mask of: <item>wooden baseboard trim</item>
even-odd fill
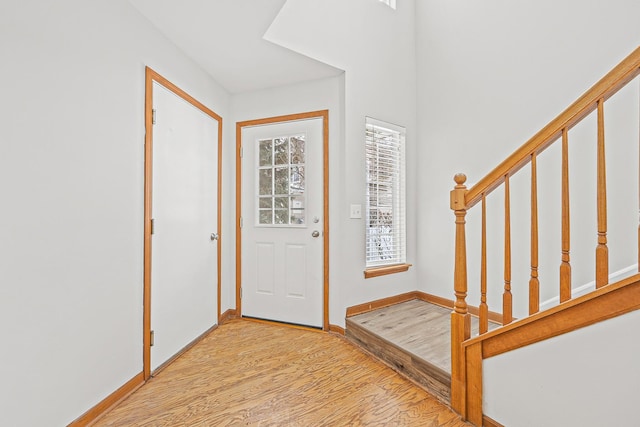
[[[237,313],[235,309],[230,309],[228,310],[227,310],[220,316],[219,325],[221,325],[231,320],[238,318]]]
[[[504,426],[496,421],[485,415],[483,415],[483,426],[486,427],[504,427]]]
[[[346,308],[346,315],[347,318],[404,302],[417,299],[447,308],[453,309],[454,305],[454,301],[449,299],[433,295],[420,291],[414,291],[373,301]],[[490,311],[488,316],[490,321],[502,324],[503,319],[502,314]],[[479,316],[479,308],[470,306],[468,308],[469,313],[475,316]]]
[[[209,334],[219,327],[218,325],[214,325],[190,342],[177,353],[170,358],[153,371],[151,373],[151,377],[155,377],[157,375],[168,366],[190,349],[198,343],[203,339]]]
[[[366,303],[361,304],[347,308],[346,313],[346,318],[351,317],[356,315],[366,313],[378,309],[389,306],[419,298],[416,291],[406,293],[373,301]]]
[[[424,301],[447,308],[454,309],[454,301],[452,300],[418,291],[416,291],[418,298]],[[488,316],[489,320],[496,323],[502,324],[503,320],[502,314],[495,312],[489,311]],[[471,315],[475,316],[479,316],[479,308],[472,306],[468,306],[468,310]]]
[[[68,427],[75,427],[88,426],[96,421],[119,403],[125,399],[145,383],[144,378],[144,373],[140,372],[126,383],[104,399],[68,425]]]
[[[417,296],[420,300],[434,304],[446,308],[453,309],[454,305],[453,300],[426,293],[421,291],[416,291]]]
[[[345,334],[345,329],[339,326],[330,324],[328,332],[333,333],[344,336]]]

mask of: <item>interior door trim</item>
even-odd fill
[[[217,195],[217,227],[220,237],[217,241],[217,319],[219,324],[221,313],[221,242],[223,237],[221,233],[222,228],[221,219],[222,171],[222,118],[213,111],[171,82],[147,66],[145,70],[145,143],[144,166],[144,251],[143,330],[143,362],[144,380],[150,379],[151,372],[151,249],[152,188],[153,152],[153,82],[159,84],[198,109],[218,122],[218,156],[217,163],[218,172]]]
[[[242,316],[241,288],[242,282],[242,246],[240,220],[242,211],[241,207],[242,169],[241,153],[242,141],[242,131],[244,127],[249,127],[270,124],[319,118],[323,119],[323,215],[324,219],[323,230],[323,331],[329,331],[329,151],[329,110],[319,110],[310,112],[279,116],[239,122],[236,123],[236,313],[238,317]]]

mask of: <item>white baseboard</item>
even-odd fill
[[[609,283],[614,283],[628,276],[628,273],[632,271],[638,271],[638,263],[612,273],[609,276]],[[594,290],[595,290],[595,281],[593,281],[573,289],[572,290],[572,299],[586,294]],[[544,301],[540,305],[540,311],[543,311],[553,307],[559,304],[559,295]]]

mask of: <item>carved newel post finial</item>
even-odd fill
[[[458,211],[464,208],[465,203],[464,199],[467,188],[464,184],[467,178],[465,174],[459,173],[454,176],[454,180],[456,184],[454,188],[451,192],[451,199],[450,208],[455,211]]]

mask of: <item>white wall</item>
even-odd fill
[[[640,326],[640,312],[636,311],[577,331],[488,359],[483,362],[483,410],[486,415],[506,426],[513,427],[561,427],[574,426],[587,427],[637,425],[637,408],[640,389],[640,344],[636,332]]]
[[[448,193],[453,187],[453,175],[458,172],[467,173],[469,185],[477,181],[556,116],[621,60],[639,45],[640,33],[636,18],[640,13],[640,3],[632,0],[595,1],[553,0],[514,2],[495,0],[476,2],[468,0],[424,0],[416,3],[417,28],[419,168],[417,177],[419,197],[417,210],[421,216],[418,226],[418,284],[423,291],[453,298],[454,215],[449,209]],[[618,271],[636,263],[635,239],[638,185],[638,86],[636,82],[605,105],[608,148],[610,272]],[[570,131],[570,151],[573,285],[577,287],[593,281],[596,238],[595,165],[595,118],[590,116],[585,123]],[[539,156],[540,259],[541,301],[557,295],[560,258],[560,144]],[[522,315],[527,303],[525,297],[529,273],[529,198],[530,172],[526,167],[511,182],[513,267],[512,285],[517,315]],[[490,254],[489,282],[495,286],[489,294],[489,309],[501,311],[500,289],[503,281],[503,191],[499,189],[489,197],[488,212],[497,218],[489,221],[489,245],[497,248]],[[468,240],[470,303],[479,303],[480,205],[468,215]]]
[[[0,128],[0,303],[0,425],[19,426],[66,425],[142,371],[144,65],[149,65],[223,116],[227,115],[228,94],[149,25],[125,0],[62,0],[54,2],[34,1],[24,2],[3,2],[0,6],[0,114],[2,121]]]
[[[331,295],[330,322],[344,327],[345,309],[352,305],[409,291],[416,290],[416,266],[407,272],[365,280],[363,274],[365,264],[364,247],[364,220],[349,219],[349,205],[353,203],[365,204],[365,168],[364,137],[365,115],[407,127],[408,263],[416,263],[416,166],[415,162],[417,138],[415,115],[415,72],[414,1],[401,1],[395,11],[379,2],[371,0],[288,0],[264,37],[268,40],[341,69],[345,70],[344,106],[344,137],[338,149],[332,152],[340,157],[331,167],[332,191],[330,291]]]

